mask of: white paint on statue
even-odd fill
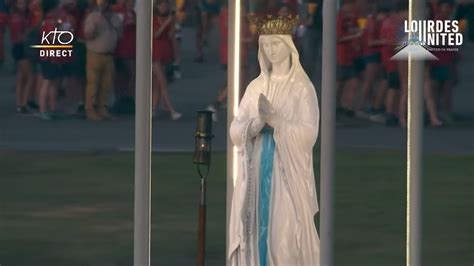
[[[262,73],[249,84],[240,104],[238,113],[230,126],[230,136],[233,143],[238,149],[238,174],[233,195],[230,221],[228,258],[232,266],[259,266],[258,235],[258,214],[260,159],[262,148],[262,130],[265,126],[273,128],[273,138],[275,142],[269,211],[267,247],[267,265],[286,265],[315,266],[319,265],[320,240],[314,223],[314,217],[318,210],[318,206],[313,166],[313,147],[318,137],[319,121],[319,109],[316,93],[313,85],[301,66],[298,53],[290,35],[261,35],[259,39],[259,48],[258,57]]]

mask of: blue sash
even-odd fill
[[[263,137],[261,154],[260,169],[259,178],[260,176],[259,191],[259,208],[258,229],[259,234],[258,238],[259,264],[261,266],[268,266],[268,246],[267,248],[268,231],[269,211],[271,191],[271,180],[273,167],[275,144],[273,137],[273,129],[268,128],[264,128],[262,132]]]

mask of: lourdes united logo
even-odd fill
[[[463,42],[463,36],[460,31],[459,20],[413,20],[410,22],[406,20],[404,22],[404,31],[405,39],[396,49],[398,52],[390,59],[395,60],[407,60],[409,56],[413,59],[418,60],[439,60],[436,56],[431,53],[431,51],[458,51]]]
[[[40,49],[39,54],[40,57],[53,57],[57,58],[70,57],[72,56],[73,47],[72,43],[74,39],[74,35],[73,32],[66,30],[59,30],[56,26],[53,30],[48,32],[42,31],[41,44],[37,45],[31,45],[32,48]]]

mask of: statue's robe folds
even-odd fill
[[[259,60],[262,72],[257,78],[250,83],[239,106],[238,113],[231,124],[230,131],[231,140],[238,150],[237,166],[238,170],[234,185],[229,230],[229,246],[227,258],[233,266],[259,266],[258,232],[259,228],[259,184],[263,134],[254,129],[253,122],[258,116],[258,96],[263,93],[270,102],[275,112],[272,119],[275,148],[273,154],[273,169],[271,173],[271,189],[268,220],[267,257],[268,265],[295,266],[318,266],[320,244],[313,218],[318,211],[318,206],[314,175],[312,150],[318,136],[319,120],[319,110],[317,98],[313,85],[300,65],[297,51],[289,35],[273,35],[284,41],[291,50],[291,68],[286,77],[270,78],[269,72],[270,65],[261,48],[259,50]]]

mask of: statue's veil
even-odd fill
[[[279,39],[284,42],[291,51],[290,58],[291,56],[291,66],[289,74],[289,80],[294,80],[297,73],[300,78],[302,74],[309,82],[309,79],[301,65],[299,58],[299,54],[290,35],[261,35],[259,38],[258,59],[261,71],[260,77],[265,78],[263,79],[268,80],[271,69],[271,64],[266,55],[262,47],[262,36],[271,36]]]

